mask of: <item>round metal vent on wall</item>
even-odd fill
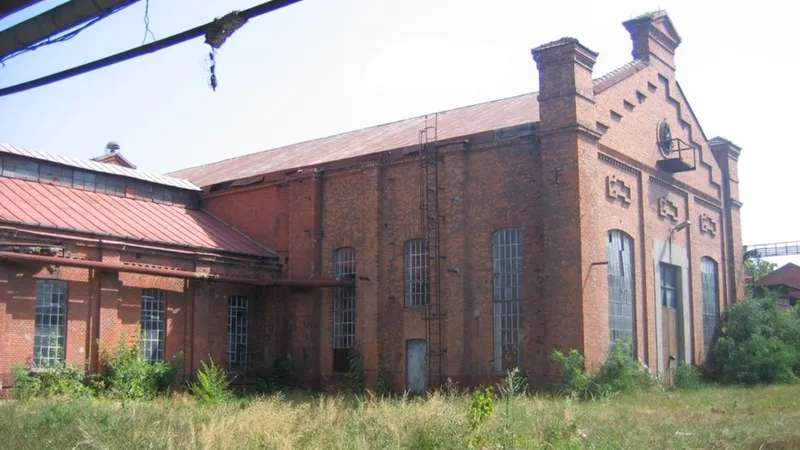
[[[669,155],[673,149],[673,142],[670,128],[667,122],[665,120],[660,123],[658,129],[658,144],[660,149],[665,156]]]

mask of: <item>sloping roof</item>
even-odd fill
[[[108,164],[116,165],[133,169],[137,169],[137,166],[132,163],[119,152],[115,152],[111,153],[107,153],[97,157],[90,159],[93,161]]]
[[[198,186],[205,187],[218,183],[298,168],[313,166],[331,162],[410,146],[418,144],[418,132],[425,127],[425,115],[412,118],[259,152],[172,172],[167,175],[189,180]],[[539,121],[538,93],[534,92],[445,111],[438,113],[438,139],[443,140]],[[647,67],[647,62],[635,60],[595,80],[595,90],[605,90],[631,75]],[[549,44],[571,42],[569,37]]]
[[[0,177],[0,222],[46,227],[140,241],[221,251],[261,257],[271,257],[275,254],[206,212],[177,206],[137,200],[13,178]]]
[[[176,178],[164,175],[152,174],[129,168],[100,162],[83,160],[71,157],[43,151],[34,150],[12,145],[0,143],[0,153],[6,153],[64,165],[80,169],[96,172],[122,176],[141,180],[163,185],[196,191],[200,190],[197,186],[186,180]]]
[[[755,282],[756,285],[763,286],[771,286],[784,285],[792,287],[796,289],[800,289],[800,266],[790,263],[788,263],[783,266],[771,272]]]
[[[173,172],[168,175],[190,180],[197,185],[205,187],[218,183],[253,176],[315,165],[415,145],[419,142],[419,131],[425,127],[425,115],[412,118],[260,152]],[[529,93],[513,97],[464,107],[438,113],[438,139],[443,140],[501,128],[539,121],[537,93]]]

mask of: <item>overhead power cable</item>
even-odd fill
[[[219,25],[217,20],[210,22],[157,41],[104,58],[40,78],[19,84],[0,89],[0,97],[10,95],[50,84],[106,67],[167,48],[206,34],[207,31],[217,29]],[[237,13],[240,18],[247,20],[269,13],[302,1],[300,0],[273,0]]]

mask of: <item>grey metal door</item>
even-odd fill
[[[425,394],[427,386],[427,344],[425,340],[416,339],[407,341],[407,389],[409,393],[416,394]]]

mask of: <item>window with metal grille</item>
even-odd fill
[[[141,333],[141,345],[144,356],[151,362],[159,362],[164,361],[166,292],[158,289],[143,289],[142,294],[141,317],[140,323]]]
[[[609,339],[612,346],[618,341],[630,338],[631,352],[635,346],[634,335],[634,309],[635,299],[634,286],[633,241],[628,235],[618,230],[610,230],[608,234],[608,296],[609,318]]]
[[[126,183],[124,179],[111,176],[97,175],[96,178],[96,192],[119,196],[125,196]]]
[[[493,273],[494,335],[494,367],[497,372],[511,369],[521,363],[521,345],[522,336],[521,319],[522,279],[522,260],[521,233],[519,229],[508,228],[496,231],[492,236]]]
[[[716,336],[718,320],[718,280],[717,263],[712,259],[708,257],[702,257],[701,262],[702,307],[705,355],[708,355],[714,343]]]
[[[338,287],[334,289],[333,312],[333,369],[337,372],[347,372],[349,368],[348,352],[355,344],[355,287]],[[355,252],[354,248],[348,247],[339,249],[334,252],[333,265],[334,278],[354,279],[356,271]]]
[[[39,368],[52,366],[65,361],[66,318],[67,300],[67,282],[55,280],[36,280],[36,298],[33,366]]]
[[[677,309],[680,301],[680,280],[679,267],[662,263],[661,266],[661,282],[662,306]]]
[[[8,157],[10,158],[4,158],[3,162],[2,175],[6,177],[16,178],[35,181],[39,179],[39,163],[19,158]]]
[[[92,173],[80,171],[73,171],[73,187],[76,188],[90,191],[94,191],[96,187],[96,175]]]
[[[405,273],[405,303],[406,307],[413,307],[424,306],[429,303],[429,293],[428,272],[429,262],[427,241],[423,239],[408,240],[404,245]]]
[[[73,170],[68,168],[53,165],[41,164],[39,179],[41,183],[52,184],[61,186],[72,187],[73,181]]]
[[[247,363],[247,342],[248,320],[248,298],[241,296],[230,296],[228,300],[228,360],[229,370],[236,371],[245,371]]]

